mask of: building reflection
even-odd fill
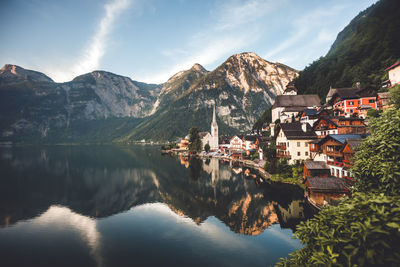
[[[234,232],[246,235],[258,235],[273,224],[279,223],[281,227],[294,229],[296,224],[306,217],[304,209],[304,200],[302,194],[290,192],[287,188],[282,189],[270,184],[260,186],[256,184],[254,179],[245,179],[241,172],[233,172],[229,164],[222,164],[216,159],[203,160],[193,159],[185,161],[169,157],[162,157],[153,147],[129,148],[107,147],[83,148],[48,148],[39,150],[19,149],[9,149],[0,162],[2,174],[0,181],[0,221],[3,228],[19,221],[35,217],[46,212],[52,205],[63,205],[73,212],[92,218],[107,217],[146,203],[164,202],[172,211],[181,216],[190,218],[199,225],[211,216],[218,218]],[[287,194],[281,194],[284,190]]]

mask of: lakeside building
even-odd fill
[[[276,120],[280,120],[280,123],[283,123],[297,116],[301,112],[308,108],[312,109],[320,106],[320,99],[318,95],[280,95],[276,97],[276,98],[274,103],[272,107],[272,120],[273,124]]]
[[[366,134],[366,129],[363,118],[353,117],[334,116],[332,117],[326,116],[322,116],[313,125],[312,129],[316,134],[319,138],[323,138],[331,134]]]
[[[328,93],[326,98],[326,102],[332,105],[335,116],[344,116],[348,117],[353,116],[359,116],[360,108],[362,105],[365,109],[365,106],[369,106],[374,109],[378,109],[377,98],[377,92],[376,88],[370,87],[363,87],[365,88],[358,87],[353,88],[331,88]]]
[[[305,160],[310,158],[310,153],[309,142],[317,138],[316,134],[313,132],[311,127],[308,123],[302,124],[300,122],[296,122],[292,123],[282,123],[278,125],[278,133],[276,137],[277,158],[288,158],[289,164],[293,164],[297,160]]]
[[[388,80],[384,82],[386,86],[384,87],[392,87],[398,84],[400,84],[400,61],[397,61],[396,63],[384,70],[387,71],[388,71],[388,75],[389,79]]]
[[[367,135],[353,134],[332,134],[334,135],[329,135],[322,139],[320,139],[316,142],[310,142],[311,158],[314,160],[325,161],[329,167],[331,172],[331,175],[340,178],[351,177],[351,174],[349,168],[345,167],[344,161],[344,155],[343,151],[345,144],[349,140],[357,140],[364,139]]]
[[[303,171],[303,178],[305,179],[311,177],[329,177],[330,175],[330,169],[328,165],[327,165],[325,161],[317,161],[307,160],[304,162]]]
[[[305,185],[305,193],[306,197],[310,203],[319,209],[327,204],[334,205],[345,195],[349,193],[346,181],[342,179],[334,177],[310,177],[306,178]]]
[[[213,107],[213,119],[211,125],[211,133],[207,132],[200,132],[199,135],[202,142],[202,150],[204,150],[205,145],[209,143],[210,149],[214,151],[219,149],[219,145],[218,128],[217,119],[216,121],[215,104]]]

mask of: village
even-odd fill
[[[389,94],[388,89],[400,83],[400,61],[386,69],[389,79],[383,82],[381,90],[370,86],[362,87],[357,83],[355,87],[347,88],[330,88],[323,105],[318,95],[297,95],[297,91],[293,83],[289,83],[282,95],[277,96],[271,110],[272,123],[263,123],[262,129],[254,130],[248,134],[229,136],[219,136],[215,108],[213,106],[213,117],[211,125],[211,132],[198,132],[198,137],[201,141],[201,152],[197,153],[190,150],[190,135],[180,138],[172,145],[163,148],[162,153],[173,153],[179,155],[182,163],[188,167],[188,158],[193,155],[204,159],[211,157],[230,162],[233,171],[237,173],[243,170],[236,166],[246,166],[251,168],[258,174],[250,174],[247,168],[245,175],[262,180],[270,180],[273,172],[278,176],[282,176],[282,165],[291,171],[290,166],[296,166],[301,168],[302,172],[298,177],[291,177],[291,183],[295,178],[304,185],[305,196],[311,205],[318,209],[326,205],[335,205],[340,198],[349,194],[353,181],[351,170],[355,153],[358,147],[369,134],[367,126],[368,122],[368,117],[383,111],[389,107]]]

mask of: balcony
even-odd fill
[[[326,154],[327,156],[336,157],[334,158],[339,157],[343,157],[343,153],[339,151],[330,151],[326,150],[324,154]]]
[[[282,152],[278,152],[276,155],[277,158],[282,158],[291,159],[291,156],[288,154],[286,154]]]
[[[286,144],[279,144],[281,145],[276,145],[276,149],[282,150],[286,150]]]
[[[320,152],[320,148],[316,146],[313,147],[312,145],[310,148],[310,152]]]

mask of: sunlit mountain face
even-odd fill
[[[142,146],[123,148],[111,146],[67,147],[0,148],[0,254],[12,263],[21,264],[26,260],[47,265],[53,262],[43,254],[48,250],[53,251],[54,258],[63,257],[63,251],[74,254],[78,262],[66,261],[69,264],[106,266],[131,262],[131,256],[136,254],[138,263],[146,259],[145,247],[152,251],[153,241],[158,244],[153,250],[167,251],[163,259],[167,262],[178,255],[182,260],[182,264],[191,264],[199,256],[192,251],[203,248],[217,260],[213,264],[223,263],[225,254],[232,255],[243,249],[252,257],[255,266],[278,261],[277,255],[285,256],[288,252],[300,247],[300,242],[291,238],[291,234],[299,222],[309,216],[309,211],[299,190],[290,186],[282,187],[271,184],[258,184],[253,180],[232,172],[229,163],[222,163],[216,159],[183,161],[178,158],[161,156],[158,147]],[[29,250],[33,244],[24,242],[27,236],[41,244],[34,256],[23,259],[12,256],[19,251]],[[272,254],[262,253],[258,256],[253,255],[261,248],[275,250]],[[134,251],[127,255],[109,244]],[[48,247],[50,241],[59,245]],[[243,262],[237,258],[233,265]],[[286,193],[277,194],[276,189]],[[203,259],[202,264],[211,264]]]

